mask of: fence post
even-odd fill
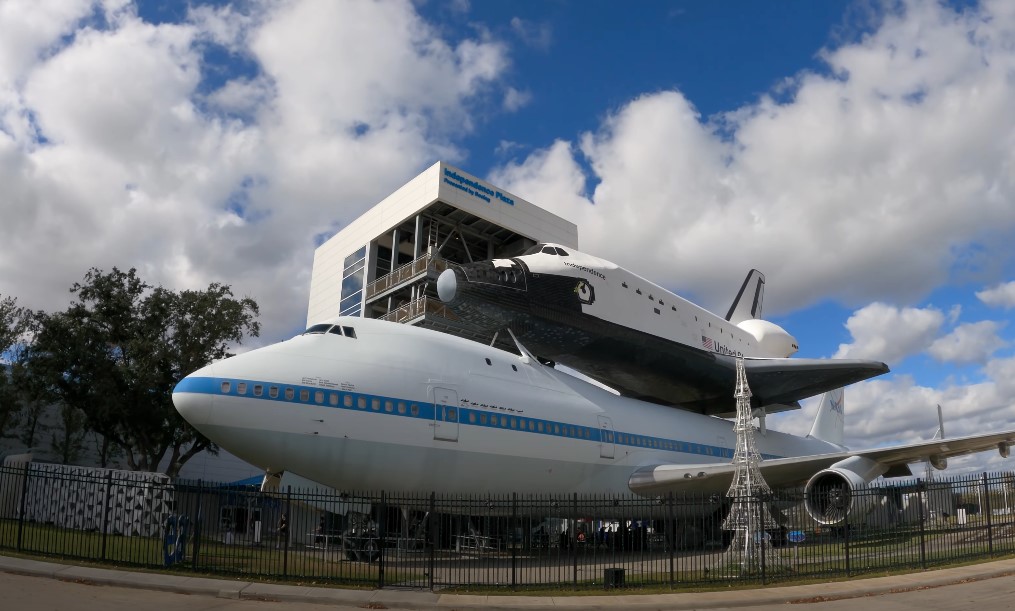
[[[577,536],[578,495],[577,493],[573,493],[573,497],[571,517],[570,549],[573,560],[573,585],[577,589],[578,571]]]
[[[675,585],[675,556],[676,528],[674,500],[674,493],[671,491],[668,496],[668,508],[667,510],[669,538],[669,565],[670,579],[669,579],[671,590]]]
[[[427,515],[427,532],[430,540],[429,551],[429,569],[428,573],[429,577],[429,589],[432,593],[434,586],[435,558],[435,550],[438,543],[436,528],[434,525],[435,519],[435,491],[432,491],[430,495],[429,511]]]
[[[762,530],[758,535],[760,538],[758,542],[760,550],[761,581],[762,585],[766,585],[766,549],[768,542],[768,535],[764,518],[765,514],[765,500],[763,495],[759,494],[755,498],[759,505],[757,510],[757,514],[760,518]]]
[[[980,509],[985,512],[987,523],[988,554],[993,555],[992,521],[992,513],[987,474],[985,471],[982,475],[982,482],[984,503],[985,507]]]
[[[512,492],[512,511],[509,532],[509,537],[513,539],[518,524],[517,517],[517,492]],[[516,589],[517,549],[518,541],[512,540],[512,559],[511,582],[512,591]],[[525,539],[523,534],[522,541]]]
[[[26,462],[24,469],[24,474],[22,484],[19,514],[17,541],[17,549],[20,553],[23,548],[23,533],[25,518],[27,495],[28,483],[30,475],[30,468],[31,462]]]
[[[922,569],[926,569],[925,512],[924,509],[924,500],[926,497],[926,484],[919,478],[917,478],[917,488],[921,493],[921,499],[919,503],[920,545],[920,561]]]
[[[382,489],[380,499],[380,506],[378,520],[378,589],[383,589],[385,581],[384,551],[385,547],[386,525],[386,495]]]
[[[112,472],[107,472],[104,506],[103,527],[101,545],[101,560],[106,561],[107,544],[107,540],[109,528],[109,523],[110,505],[112,482]]]
[[[843,525],[844,539],[845,566],[846,576],[849,577],[851,572],[850,544],[850,532],[851,530],[849,520],[848,522],[848,515]]]
[[[198,482],[197,513],[194,525],[194,538],[192,556],[192,569],[196,571],[199,566],[199,557],[202,531],[203,509],[203,480],[199,479]]]
[[[288,484],[286,492],[285,512],[286,518],[286,528],[283,534],[283,577],[284,579],[288,577],[288,552],[290,535],[289,532],[291,528],[290,510],[291,508],[291,490],[292,486]]]

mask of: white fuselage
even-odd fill
[[[731,460],[736,440],[730,421],[621,397],[524,357],[453,336],[399,324],[359,318],[341,318],[331,322],[354,330],[355,337],[324,333],[304,335],[222,361],[191,374],[174,391],[173,400],[183,417],[224,449],[270,472],[287,470],[341,490],[389,490],[430,492],[629,493],[628,480],[635,469],[649,465],[711,463]],[[771,431],[757,437],[758,448],[766,458],[818,454],[841,449],[821,441]]]

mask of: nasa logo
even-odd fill
[[[574,290],[575,293],[582,304],[590,305],[595,301],[594,289],[589,283],[584,280],[579,280]]]

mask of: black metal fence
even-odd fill
[[[731,504],[722,495],[660,497],[555,495],[462,496],[401,494],[388,492],[340,494],[291,489],[265,494],[255,488],[196,482],[170,482],[164,476],[34,465],[0,469],[0,549],[60,558],[235,576],[427,589],[477,586],[519,589],[663,586],[674,588],[709,584],[764,583],[807,577],[845,576],[899,569],[920,569],[967,559],[988,558],[1015,552],[1015,525],[1008,496],[1015,493],[1015,475],[1008,473],[901,483],[882,482],[852,492],[849,523],[822,524],[807,514],[802,491],[790,490],[741,502],[768,506],[776,523],[745,535],[746,544],[730,552],[733,533],[722,528]]]

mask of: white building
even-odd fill
[[[436,297],[435,280],[448,262],[460,263],[518,255],[537,242],[552,242],[578,248],[577,225],[442,161],[431,166],[354,221],[315,251],[307,326],[341,315],[381,318],[425,326],[459,335],[470,336],[469,329],[457,321]]]

